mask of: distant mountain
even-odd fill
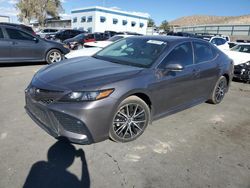
[[[169,22],[170,25],[187,26],[201,25],[208,24],[250,24],[250,13],[249,15],[237,16],[213,16],[201,15],[197,15],[182,17],[173,21]]]

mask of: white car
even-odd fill
[[[197,37],[205,40],[213,44],[218,48],[221,50],[228,50],[230,49],[229,46],[228,40],[230,40],[230,38],[225,36],[209,35],[209,34],[207,35],[196,35]]]
[[[56,29],[51,29],[47,28],[49,29],[43,29],[36,33],[38,35],[42,38],[46,38],[44,37],[54,35],[60,30]]]
[[[242,43],[244,44],[239,44],[229,50],[223,50],[223,52],[231,58],[234,62],[234,78],[247,82],[250,82],[250,43]]]
[[[229,45],[226,39],[222,37],[215,36],[213,37],[208,41],[210,42],[216,46],[221,50],[227,50],[231,49],[229,47]]]
[[[85,56],[89,56],[93,55],[99,51],[103,48],[111,44],[116,41],[120,40],[120,39],[129,37],[134,35],[116,35],[112,37],[105,41],[98,41],[85,43],[83,48],[78,50],[76,50],[72,51],[64,56],[68,59],[76,57]]]
[[[223,50],[223,52],[227,55],[234,61],[234,65],[239,65],[245,63],[250,62],[250,43],[241,43],[243,44],[238,44],[229,50]]]

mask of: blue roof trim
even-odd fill
[[[148,18],[140,16],[133,15],[129,14],[116,12],[117,11],[105,10],[97,8],[89,8],[91,9],[76,10],[71,11],[72,15],[74,13],[78,13],[89,12],[96,11],[101,12],[114,14],[118,15],[131,17],[141,19],[148,20]]]

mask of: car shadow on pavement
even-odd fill
[[[49,148],[47,156],[49,161],[39,161],[32,165],[31,169],[27,177],[23,188],[81,188],[90,188],[90,181],[89,174],[84,151],[81,149],[77,150],[71,143],[66,140],[59,140],[53,145]],[[82,175],[80,181],[74,174],[70,173],[67,169],[69,167],[73,164],[75,157],[80,157],[82,164]]]
[[[25,63],[21,62],[23,63],[0,63],[0,68],[3,67],[12,67],[27,66],[42,65],[46,65],[48,63],[44,62],[29,62]]]

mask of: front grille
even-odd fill
[[[46,105],[53,103],[64,95],[64,92],[62,91],[57,91],[42,89],[34,87],[30,87],[32,88],[28,88],[30,89],[28,90],[30,95],[31,95],[33,99],[44,104],[48,104]]]
[[[85,127],[83,123],[79,120],[71,116],[69,116],[69,115],[54,111],[53,113],[58,121],[59,121],[59,124],[67,131],[79,134],[86,134]]]
[[[52,130],[53,132],[57,133],[58,131],[58,126],[54,123],[53,118],[53,114],[49,111],[39,106],[34,104],[31,100],[32,99],[26,98],[26,105],[31,113],[42,123],[48,128]]]
[[[44,104],[50,104],[54,102],[56,100],[52,99],[41,99],[40,102],[42,102]]]

